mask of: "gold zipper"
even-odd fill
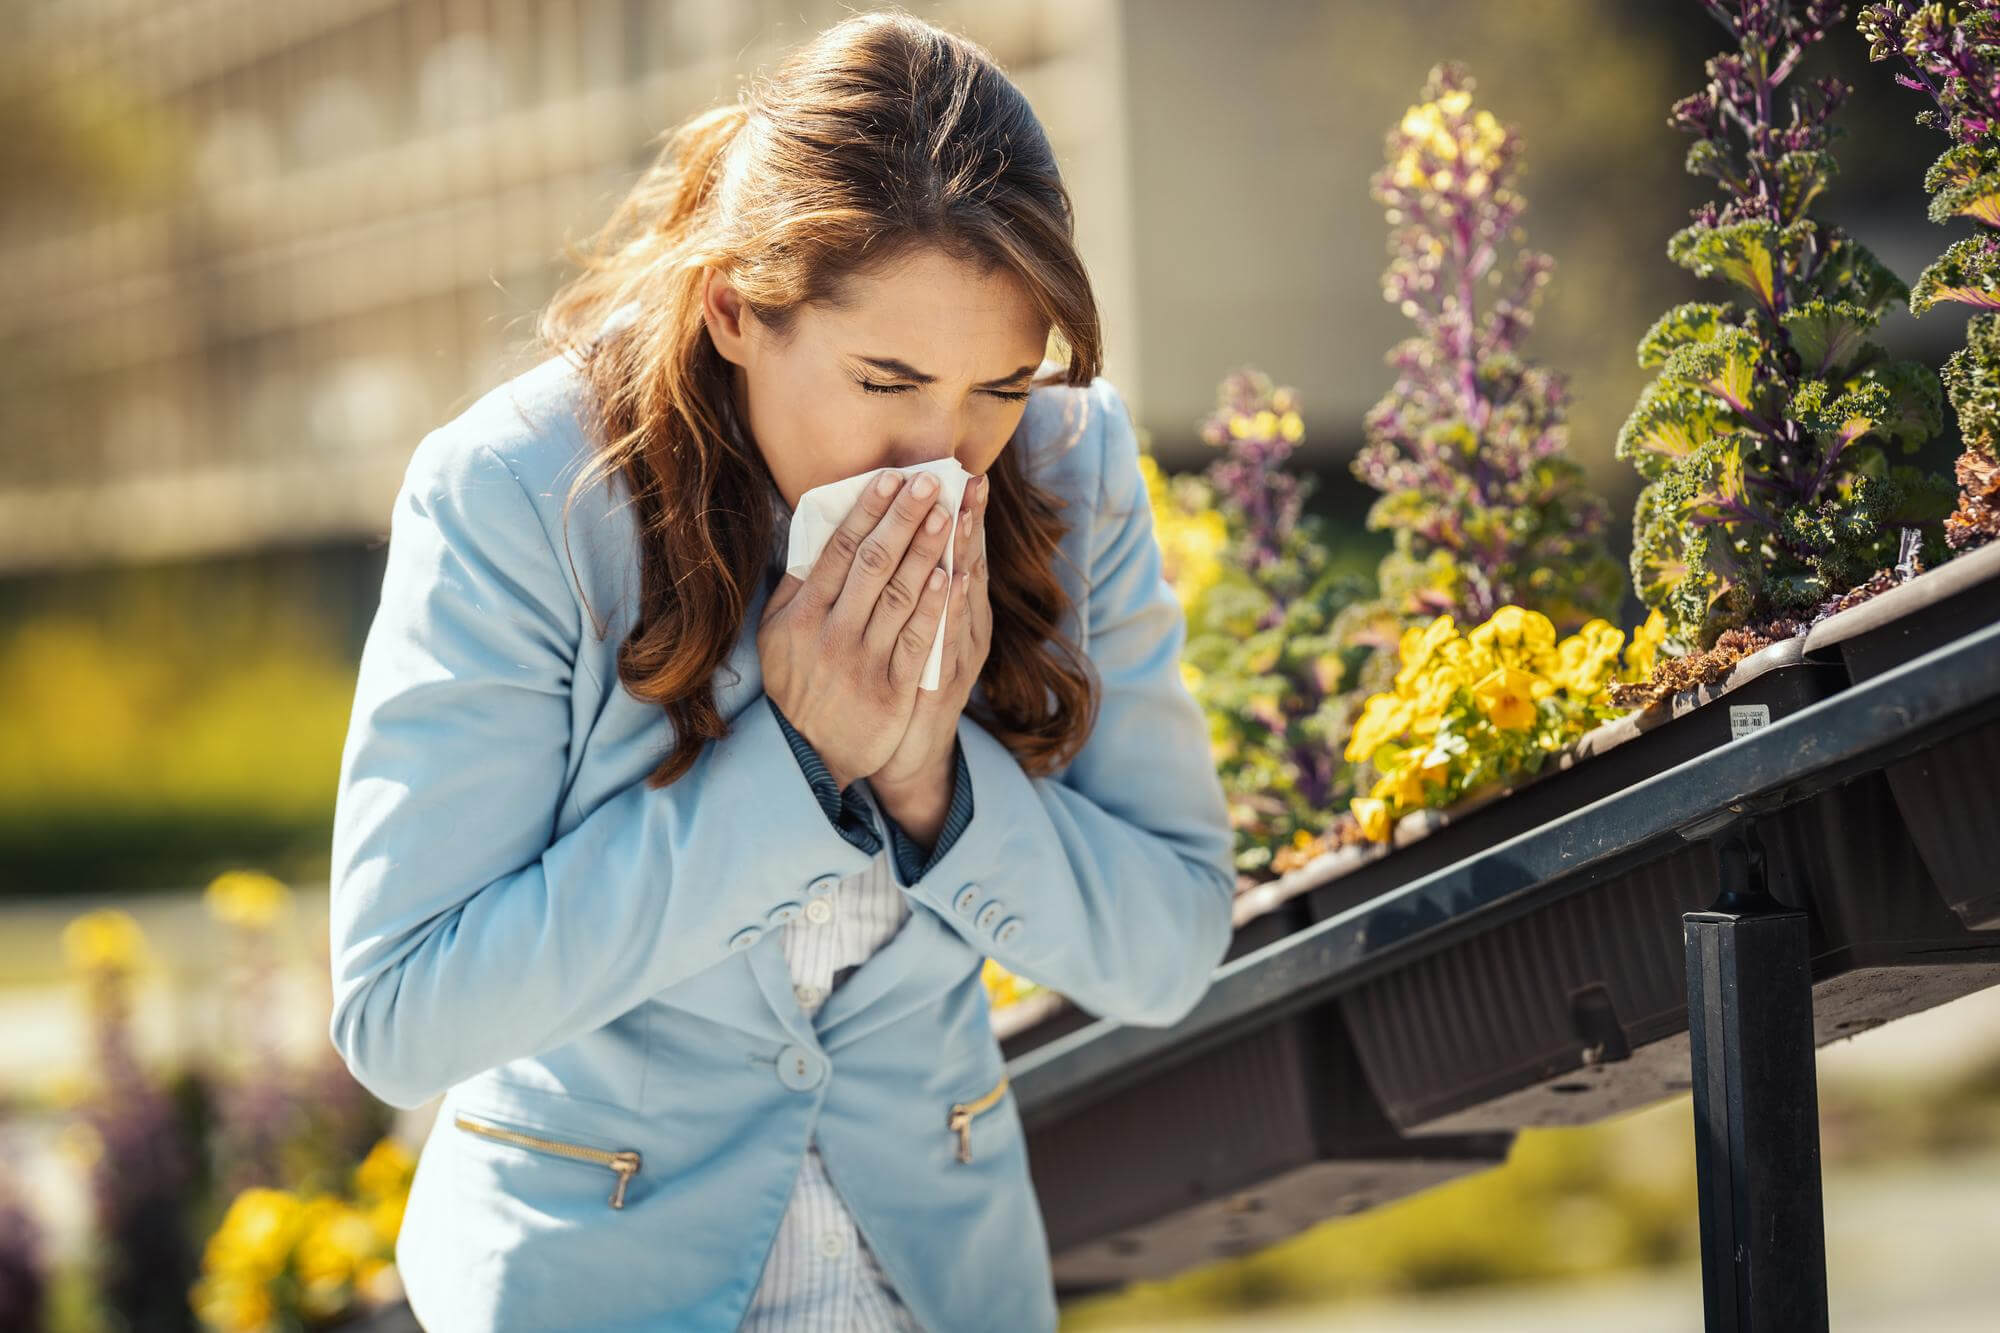
[[[958,1135],[957,1155],[960,1162],[971,1162],[969,1137],[972,1117],[990,1108],[998,1102],[1008,1086],[1008,1076],[1004,1073],[999,1081],[990,1091],[971,1103],[954,1103],[949,1110],[947,1128]]]
[[[472,1120],[463,1113],[455,1113],[454,1123],[458,1128],[510,1142],[606,1166],[617,1174],[618,1179],[609,1199],[611,1207],[623,1209],[627,1182],[641,1168],[641,1154],[635,1150],[613,1151],[558,1141]]]

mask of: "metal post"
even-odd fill
[[[1749,820],[1730,826],[1714,839],[1721,879],[1719,899],[1710,911],[1685,913],[1684,923],[1706,1333],[1808,1333],[1829,1328],[1807,920],[1805,912],[1786,908],[1768,893],[1762,847]]]

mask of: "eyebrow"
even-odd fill
[[[936,382],[936,377],[920,371],[897,358],[869,356],[864,355],[857,358],[861,361],[885,372],[925,384]],[[1028,380],[1038,367],[1031,365],[1025,365],[1008,375],[984,382],[976,387],[993,387],[1015,384]]]

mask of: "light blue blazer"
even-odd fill
[[[1012,442],[1035,478],[1069,501],[1057,569],[1077,608],[1068,629],[1101,677],[1101,711],[1085,748],[1055,777],[1032,778],[983,726],[959,721],[976,808],[960,837],[907,893],[908,921],[808,1018],[795,1000],[777,927],[872,859],[831,826],[761,693],[756,594],[716,699],[732,726],[681,780],[656,791],[643,782],[672,742],[666,713],[623,690],[614,663],[638,602],[636,528],[619,480],[580,495],[564,539],[560,506],[583,457],[581,377],[567,358],[548,357],[421,439],[394,501],[381,601],[365,640],[338,783],[331,866],[332,1042],[366,1089],[402,1109],[445,1095],[420,1157],[397,1251],[412,1309],[432,1333],[502,1330],[734,1330],[756,1288],[810,1138],[884,1268],[924,1325],[938,1331],[1055,1329],[1057,1322],[1047,1244],[1011,1090],[971,1115],[964,1161],[950,1111],[999,1087],[1005,1070],[980,977],[983,956],[1125,1024],[1172,1026],[1198,1002],[1231,940],[1231,836],[1204,720],[1177,670],[1186,622],[1163,574],[1129,416],[1111,383],[1036,388]]]

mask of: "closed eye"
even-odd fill
[[[895,394],[907,392],[916,387],[908,384],[898,385],[881,384],[862,378],[857,378],[856,382],[865,390],[872,393]],[[997,398],[1009,401],[1022,401],[1029,397],[1029,391],[981,390]]]

